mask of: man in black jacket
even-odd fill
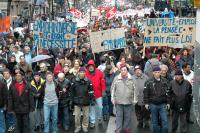
[[[170,85],[170,87],[172,91],[172,107],[173,111],[172,118],[172,133],[175,133],[178,127],[178,121],[180,115],[180,127],[181,133],[187,133],[187,123],[186,116],[187,112],[189,109],[190,98],[192,95],[192,86],[188,81],[183,78],[183,74],[181,70],[177,70],[175,73],[175,80],[172,81]]]
[[[12,82],[10,86],[9,92],[8,103],[8,111],[11,112],[13,111],[16,115],[18,128],[20,133],[29,133],[29,113],[34,111],[34,99],[33,94],[31,90],[31,86],[25,81],[24,77],[24,73],[20,71],[19,72],[15,74],[15,81]]]
[[[10,112],[6,111],[6,116],[5,114],[6,118],[6,123],[8,127],[8,131],[7,129],[8,132],[13,132],[15,129],[16,123],[16,119],[14,114],[12,113],[8,113]],[[7,86],[8,91],[13,80],[13,78],[12,77],[9,69],[4,69],[3,74],[4,80],[4,82]]]
[[[7,96],[8,92],[7,94],[8,90],[6,84],[3,83],[5,82],[0,81],[0,132],[5,133],[6,132],[5,119],[4,110],[6,106],[7,102]]]
[[[65,78],[65,74],[63,73],[59,73],[58,75],[58,79],[56,81],[59,86],[60,86],[59,97],[58,115],[59,124],[63,126],[66,131],[69,130],[70,124],[69,106],[70,100],[70,82],[69,80]]]
[[[153,78],[150,79],[145,82],[144,93],[144,101],[145,107],[146,109],[150,109],[151,115],[152,125],[153,129],[153,133],[159,133],[158,120],[159,116],[160,116],[162,124],[162,133],[168,133],[168,129],[167,112],[167,108],[169,108],[168,99],[169,93],[168,95],[169,89],[168,83],[166,79],[161,77],[161,70],[159,66],[157,66],[153,68]]]
[[[82,122],[83,132],[86,133],[88,132],[89,118],[88,120],[89,114],[89,106],[92,100],[93,102],[94,98],[94,92],[92,86],[92,84],[90,80],[86,78],[85,73],[85,68],[81,67],[83,68],[80,68],[78,75],[74,80],[71,88],[72,94],[73,103],[75,106],[75,128],[76,128],[74,132],[76,133],[80,132],[81,128],[81,122],[80,124],[81,116],[81,109],[83,113],[83,120]]]

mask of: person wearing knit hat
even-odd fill
[[[135,111],[135,112],[138,122],[138,128],[146,127],[147,128],[149,127],[149,123],[148,123],[150,118],[150,114],[148,110],[145,107],[144,102],[143,98],[144,100],[144,94],[143,94],[145,82],[149,79],[148,78],[142,71],[140,66],[138,65],[137,64],[134,68],[134,73],[133,78],[135,81],[136,89],[135,87],[134,94]]]
[[[141,67],[138,65],[137,64],[134,68],[134,71],[138,70],[137,69],[141,70]]]
[[[86,71],[85,67],[81,67],[79,70],[79,72],[86,72]]]
[[[32,75],[35,76],[41,76],[41,73],[40,72],[36,72]]]
[[[40,72],[36,72],[32,75],[34,75],[32,80],[31,82],[31,86],[35,101],[35,108],[34,115],[35,119],[33,120],[34,126],[33,124],[34,128],[34,131],[39,131],[40,129],[44,129],[44,121],[43,106],[43,99],[41,97],[41,90],[44,89],[44,84],[45,80],[43,78],[42,80],[41,74]]]
[[[32,91],[32,87],[31,89],[30,83],[28,83],[24,77],[24,73],[23,72],[19,70],[16,74],[15,72],[15,79],[11,84],[9,88],[10,96],[9,94],[8,105],[8,112],[10,112],[14,111],[14,112],[16,115],[18,130],[21,133],[26,133],[30,132],[29,129],[30,124],[29,119],[29,113],[34,111],[35,107],[34,101],[34,97]]]
[[[116,112],[116,129],[115,133],[131,133],[131,117],[130,117],[132,113],[132,106],[134,99],[135,82],[131,75],[128,71],[128,69],[126,65],[122,65],[120,68],[120,74],[115,77],[114,79],[110,91],[111,89],[111,100],[117,111]]]
[[[83,67],[81,67],[76,77],[73,81],[73,83],[71,89],[72,90],[71,92],[72,102],[74,106],[75,124],[75,129],[74,133],[79,133],[81,130],[81,124],[82,126],[83,132],[86,133],[88,132],[89,120],[89,109],[90,105],[94,106],[95,105],[95,101],[94,92],[91,81],[86,77],[86,69]],[[81,122],[81,111],[83,118]],[[81,123],[82,121],[82,125]]]
[[[161,71],[161,70],[159,66],[156,66],[153,68],[153,72],[160,71]]]
[[[127,65],[128,64],[120,64],[120,70],[125,67],[126,67],[129,72],[129,69]]]
[[[146,109],[150,109],[152,122],[152,127],[153,133],[157,133],[160,132],[158,122],[159,117],[160,117],[162,124],[162,128],[161,126],[162,132],[163,133],[168,133],[169,128],[168,128],[167,109],[171,108],[170,107],[169,100],[170,93],[171,94],[169,90],[169,84],[166,78],[161,77],[161,70],[159,66],[155,66],[153,69],[153,77],[148,79],[146,82],[145,82],[143,94],[144,92],[144,98],[143,98],[145,106]]]
[[[175,76],[180,75],[178,76],[183,76],[183,74],[181,70],[176,70],[175,72]]]
[[[181,133],[185,133],[188,131],[187,126],[187,122],[190,123],[187,115],[190,113],[191,102],[192,98],[192,87],[191,83],[187,80],[184,79],[183,74],[181,70],[177,70],[175,73],[175,79],[171,81],[170,86],[171,94],[173,94],[170,98],[172,99],[171,103],[173,103],[173,107],[172,109],[173,113],[172,118],[172,129],[171,133],[175,133],[178,128],[178,123],[180,117],[180,131]]]

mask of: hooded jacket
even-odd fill
[[[86,75],[88,79],[92,81],[92,86],[94,90],[94,94],[96,99],[100,97],[102,97],[102,92],[106,90],[105,80],[102,72],[96,68],[94,61],[95,60],[90,60],[87,65],[88,68],[89,65],[93,65],[95,69],[95,72],[93,73],[89,72],[87,68],[86,73]]]
[[[45,86],[44,85],[45,80],[41,78],[39,84],[36,84],[35,80],[32,80],[31,83],[31,87],[33,92],[35,104],[36,109],[37,108],[42,108],[43,106],[43,97],[41,95],[41,90],[44,88],[41,88]]]

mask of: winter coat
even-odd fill
[[[94,90],[94,94],[96,99],[100,97],[102,97],[102,92],[106,90],[105,80],[103,74],[100,70],[96,69],[96,68],[95,64],[93,60],[90,60],[88,63],[88,65],[93,65],[95,68],[95,73],[93,74],[88,71],[87,69],[86,72],[86,77],[90,80],[92,81],[92,85]]]
[[[173,109],[181,113],[186,112],[189,110],[190,100],[192,96],[192,85],[188,82],[190,81],[184,80],[183,81],[179,83],[175,80],[174,80],[170,83],[170,87],[172,91],[172,100],[171,105],[172,103],[172,109]]]
[[[60,88],[59,95],[59,107],[64,107],[69,106],[69,102],[71,101],[70,97],[71,93],[70,95],[71,91],[70,88],[71,86],[70,81],[68,79],[64,79],[64,80],[65,81],[61,82],[57,79],[56,81]]]
[[[144,94],[143,93],[144,89],[144,85],[145,83],[148,79],[148,77],[144,74],[142,74],[141,77],[139,77],[135,75],[134,74],[133,78],[135,81],[135,87],[136,85],[134,92],[134,103],[138,103],[138,105],[144,105]]]
[[[75,77],[74,75],[68,72],[69,73],[65,73],[65,78],[67,79],[71,82]]]
[[[57,98],[59,98],[59,92],[61,89],[59,85],[58,85],[56,81],[52,81],[55,83],[55,90]],[[43,99],[44,102],[45,91],[46,87],[46,80],[41,88],[41,96]]]
[[[57,76],[59,72],[62,72],[63,70],[63,68],[61,64],[57,64],[54,68],[54,75],[56,75]]]
[[[162,78],[161,76],[160,81],[159,81],[154,78],[152,78],[148,80],[145,82],[144,91],[144,104],[150,104],[150,103],[154,104],[159,105],[159,104],[168,103],[169,97],[169,85],[168,81],[164,78]]]
[[[86,78],[82,80],[77,77],[73,80],[71,90],[71,96],[73,100],[72,100],[74,105],[83,106],[89,106],[91,102],[94,98],[94,92],[93,90],[91,81],[87,78]]]
[[[25,83],[25,87],[20,97],[18,91],[15,86],[16,81],[13,81],[10,86],[8,100],[8,111],[13,111],[17,114],[24,114],[34,111],[34,98],[31,88],[30,84],[25,81],[22,81]]]
[[[8,94],[8,90],[7,86],[4,82],[0,81],[0,108],[2,108],[6,105],[7,105]]]
[[[166,79],[169,84],[173,79],[172,76],[167,73],[168,74],[164,77],[165,76],[161,76]]]
[[[185,56],[181,56],[180,58],[176,63],[177,69],[182,69],[182,66],[186,63],[188,63],[192,69],[194,64],[194,60],[191,56],[183,57]]]
[[[93,59],[94,57],[92,53],[88,52],[85,53],[81,52],[81,56],[79,56],[83,58],[82,59],[83,65],[86,65],[87,64],[89,60]]]
[[[130,74],[128,74],[128,78],[127,79],[123,79],[120,73],[119,75],[114,78],[111,88],[111,100],[117,104],[122,104],[124,105],[133,104],[134,99],[134,95],[135,83],[133,79]]]
[[[41,95],[41,90],[44,88],[41,88],[45,86],[44,85],[45,80],[41,78],[39,84],[36,84],[35,80],[32,80],[31,83],[33,94],[34,95],[35,107],[39,109],[43,108],[43,97]]]
[[[153,76],[153,69],[155,66],[159,66],[160,64],[159,60],[157,59],[153,59],[155,58],[148,60],[145,65],[144,72],[149,78],[152,78]]]
[[[111,73],[113,74],[105,74],[106,90],[107,95],[111,95],[111,86],[113,81],[115,77],[115,73]]]

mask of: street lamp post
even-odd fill
[[[54,0],[52,0],[52,20],[54,20]]]
[[[183,16],[182,15],[182,11],[181,6],[182,6],[181,1],[182,0],[179,0],[179,17]]]

